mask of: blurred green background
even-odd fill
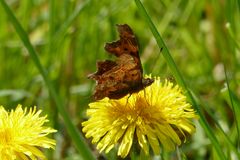
[[[105,43],[118,39],[115,25],[127,23],[131,26],[138,38],[140,49],[140,55],[145,74],[150,74],[174,80],[171,72],[147,24],[140,14],[134,1],[124,0],[119,1],[101,0],[63,0],[59,1],[53,0],[28,0],[24,1],[14,0],[7,0],[8,4],[27,33],[42,63],[69,113],[74,124],[81,130],[81,122],[86,119],[85,112],[90,101],[95,82],[86,78],[88,74],[96,71],[96,61],[114,58],[105,52],[103,47]],[[240,114],[240,34],[240,0],[204,0],[200,1],[194,0],[146,0],[142,2],[165,42],[176,64],[188,86],[193,93],[204,112],[210,125],[218,139],[221,146],[231,160],[234,153],[227,140],[223,137],[228,136],[233,145],[236,149],[239,145],[237,125],[239,125],[234,117]],[[48,154],[49,159],[80,159],[81,157],[75,149],[61,118],[57,113],[57,109],[53,100],[49,95],[48,90],[40,74],[2,7],[0,6],[0,103],[6,108],[14,108],[19,103],[25,106],[38,106],[48,115],[54,128],[58,129],[56,150]],[[197,123],[197,133],[182,149],[183,154],[189,159],[218,159],[211,144],[200,125]],[[109,154],[103,156],[107,159],[115,159],[115,150]],[[174,152],[167,155],[169,159],[177,158]],[[226,86],[225,70],[229,83],[229,90]],[[99,155],[92,146],[95,156]]]

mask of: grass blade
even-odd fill
[[[70,17],[68,17],[58,30],[53,36],[52,42],[54,45],[55,46],[54,49],[58,48],[58,47],[60,44],[67,31],[67,30],[76,19],[82,10],[86,8],[91,1],[92,0],[87,0],[85,1],[80,5],[78,7],[73,13]]]
[[[4,0],[0,0],[1,4],[2,4],[3,8],[8,16],[10,21],[14,27],[16,31],[29,53],[37,68],[43,77],[44,80],[48,88],[51,95],[55,102],[59,112],[64,120],[67,129],[69,134],[73,140],[74,143],[79,152],[84,159],[88,159],[93,160],[95,159],[89,148],[86,143],[85,143],[82,135],[73,124],[71,120],[69,115],[67,113],[66,109],[65,109],[61,100],[57,94],[46,72],[39,59],[37,54],[29,40],[27,33],[24,30],[19,22],[16,18],[11,10]]]
[[[227,87],[230,101],[230,105],[231,104],[234,116],[236,122],[237,134],[238,138],[237,136],[238,147],[239,149],[239,134],[240,130],[239,132],[240,124],[240,120],[239,116],[236,115],[239,115],[239,109],[234,105],[234,101],[233,94],[230,89],[229,84],[228,76],[227,75],[226,71],[226,67],[224,67],[225,77]]]
[[[147,13],[143,5],[140,0],[135,0],[135,2],[138,8],[140,13],[146,21],[152,33],[156,40],[159,47],[159,48],[163,48],[162,51],[162,53],[168,64],[168,65],[173,73],[173,74],[177,81],[179,85],[181,85],[183,89],[187,91],[187,95],[189,99],[198,113],[200,117],[200,123],[202,127],[203,127],[205,131],[212,143],[215,148],[217,153],[218,153],[219,158],[225,160],[226,158],[216,137],[214,134],[214,133],[207,122],[199,106],[199,105],[193,97],[185,82],[172,57],[161,36],[157,30],[151,19]]]

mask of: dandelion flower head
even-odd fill
[[[45,137],[49,134],[57,131],[49,127],[43,126],[45,122],[48,122],[47,117],[48,116],[40,117],[41,110],[37,111],[36,107],[30,108],[29,110],[26,108],[23,109],[21,105],[18,105],[15,110],[12,110],[9,112],[6,111],[3,106],[0,106],[0,160],[16,160],[14,159],[22,160],[36,159],[38,158],[43,159],[47,159],[39,148],[54,148],[55,144],[56,144],[55,140]]]
[[[94,102],[89,104],[90,109],[87,109],[87,114],[90,118],[86,121],[82,123],[85,134],[87,138],[92,137],[92,143],[97,143],[97,148],[100,152],[105,151],[107,154],[113,147],[118,146],[118,155],[124,158],[128,155],[133,143],[135,139],[146,154],[149,154],[149,145],[155,154],[160,154],[160,146],[169,151],[174,150],[176,145],[181,145],[182,141],[186,141],[181,138],[186,139],[186,134],[190,135],[195,132],[195,128],[191,121],[192,118],[197,118],[197,116],[189,103],[188,104],[181,88],[177,85],[174,85],[166,79],[163,83],[158,76],[156,77],[153,84],[140,91],[116,100],[107,98]]]

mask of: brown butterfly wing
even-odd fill
[[[99,79],[97,78],[100,77],[106,72],[112,69],[117,66],[117,63],[113,61],[107,60],[103,61],[98,61],[97,64],[97,68],[98,68],[97,72],[87,75],[89,76],[87,77],[95,80]]]
[[[141,73],[140,71],[135,69],[136,67],[136,63],[135,65],[134,60],[130,55],[124,54],[117,58],[116,63],[117,65],[112,68],[101,75],[95,75],[90,77],[90,78],[95,79],[97,83],[96,86],[94,93],[94,99],[97,100],[107,97],[115,99],[121,98],[122,97],[128,93],[129,87],[134,85],[138,82],[141,77]]]
[[[138,91],[151,84],[154,81],[151,79],[144,79],[142,76],[142,68],[138,52],[138,48],[137,41],[131,29],[128,25],[124,24],[125,25],[117,25],[118,30],[120,38],[120,40],[111,43],[107,43],[105,46],[106,51],[117,56],[116,62],[108,60],[104,61],[97,62],[97,68],[98,68],[97,72],[89,75],[88,77],[92,79],[96,80],[96,87],[94,93],[94,99],[97,100],[107,97],[114,99],[117,99],[122,97],[129,93],[133,93]]]

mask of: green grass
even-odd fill
[[[36,105],[49,115],[52,125],[60,132],[56,133],[60,139],[58,143],[58,149],[49,155],[49,159],[71,159],[78,158],[89,159],[99,155],[95,153],[93,147],[89,148],[90,143],[86,143],[82,136],[80,124],[86,118],[85,113],[88,104],[91,100],[92,89],[94,82],[87,79],[86,75],[96,70],[96,60],[110,58],[103,49],[104,43],[117,39],[115,24],[127,23],[132,27],[139,40],[144,73],[148,73],[165,78],[173,77],[185,90],[189,100],[196,110],[200,117],[200,123],[196,122],[197,128],[196,136],[194,136],[176,152],[168,153],[164,152],[161,156],[166,159],[172,159],[178,157],[190,159],[240,159],[240,146],[239,137],[240,121],[239,117],[240,113],[240,28],[240,1],[236,0],[222,1],[186,1],[182,0],[170,1],[157,1],[153,0],[143,1],[136,0],[131,2],[127,0],[117,1],[106,1],[88,0],[83,2],[63,0],[58,2],[53,0],[49,1],[40,0],[26,1],[9,1],[7,6],[4,1],[0,0],[0,11],[1,15],[0,22],[0,104],[6,107],[13,108],[19,103],[28,106]],[[114,149],[110,154],[104,156],[110,159],[117,159]]]

